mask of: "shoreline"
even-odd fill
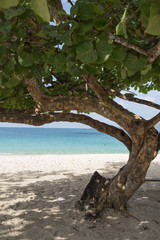
[[[26,155],[27,154],[10,155],[0,155],[0,173],[12,172],[25,171],[40,171],[49,172],[53,170],[63,171],[67,171],[75,172],[79,174],[86,171],[88,172],[92,172],[100,169],[103,170],[107,164],[114,164],[118,166],[119,164],[123,166],[128,160],[128,154],[78,154],[66,155],[46,154],[34,155],[30,154]],[[160,153],[151,163],[151,165],[156,164],[160,164]]]
[[[104,156],[113,155],[117,157],[119,156],[123,156],[123,155],[125,156],[130,154],[128,153],[84,153],[80,154],[82,153],[64,154],[63,153],[61,154],[52,153],[54,154],[48,153],[47,155],[46,153],[42,154],[31,154],[33,153],[29,154],[31,153],[27,154],[21,154],[21,153],[19,154],[15,153],[17,154],[9,153],[0,153],[0,157],[3,156],[63,156],[61,157],[68,156],[83,156],[87,155],[95,157],[93,156],[100,156],[98,155]],[[155,159],[160,158],[160,152],[156,157]]]
[[[62,153],[63,154],[56,153],[58,154],[54,153],[50,153],[46,154],[47,153],[41,154],[41,153],[39,154],[35,153],[37,154],[29,153],[27,154],[23,153],[18,153],[20,154],[16,153],[15,154],[13,153],[0,153],[0,156],[41,156],[39,155],[46,156],[78,156],[89,155],[93,156],[98,155],[128,155],[128,153],[72,153],[74,154],[70,153],[68,154]]]
[[[5,154],[1,153],[0,152],[0,157],[3,156],[64,156],[62,157],[67,156],[84,156],[86,155],[89,156],[87,155],[92,156],[97,156],[102,155],[100,156],[106,155],[104,156],[111,155],[116,155],[114,156],[123,155],[128,155],[128,153],[94,153],[96,154],[92,153],[87,153],[79,154],[81,153],[77,154],[54,154],[56,153],[52,154],[48,153],[49,154],[23,154],[19,153],[21,154],[4,153]]]

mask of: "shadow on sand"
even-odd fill
[[[155,240],[159,240],[160,216],[160,183],[145,183],[129,202],[129,210],[131,217],[127,218],[111,210],[107,210],[99,220],[95,221],[87,221],[83,219],[84,214],[75,210],[74,205],[81,195],[92,174],[83,174],[76,176],[70,172],[64,172],[52,172],[48,173],[38,172],[21,172],[14,174],[1,174],[0,207],[0,240],[90,240],[104,240],[108,239],[119,240],[135,240],[133,239]],[[115,166],[112,166],[112,172],[106,169],[106,173],[108,172],[108,176],[115,171]]]

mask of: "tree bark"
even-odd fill
[[[145,134],[143,138],[143,142],[140,147],[136,149],[135,147],[141,145],[138,143],[139,139],[134,143],[127,164],[123,166],[117,174],[117,175],[112,178],[106,185],[105,182],[105,178],[96,173],[93,175],[90,182],[86,188],[80,200],[76,205],[81,209],[86,210],[86,217],[96,217],[100,215],[104,209],[108,208],[112,208],[121,212],[125,214],[127,203],[140,186],[144,183],[146,174],[152,160],[156,157],[157,153],[158,139],[158,131],[154,128],[150,128]]]
[[[96,170],[92,176],[82,195],[81,200],[76,203],[75,207],[80,210],[87,210],[87,211],[96,207],[96,204],[98,200],[101,195],[101,192],[105,186],[106,178],[101,176]]]

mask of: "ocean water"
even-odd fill
[[[115,139],[105,134],[99,132],[93,129],[61,128],[62,129],[56,128],[6,128],[2,127],[4,128],[0,128],[0,154],[93,154],[116,153],[128,153],[127,149],[122,143]]]

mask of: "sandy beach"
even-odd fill
[[[112,210],[105,211],[101,218],[95,221],[84,220],[84,213],[79,211],[74,208],[75,203],[80,198],[82,193],[92,174],[96,170],[105,177],[113,177],[122,166],[127,162],[128,154],[112,154],[92,155],[0,155],[0,177],[1,181],[0,196],[0,240],[108,240],[137,240],[160,240],[160,182],[145,182],[129,202],[129,217],[125,217],[120,214]],[[152,162],[147,177],[152,178],[160,178],[160,155]]]

